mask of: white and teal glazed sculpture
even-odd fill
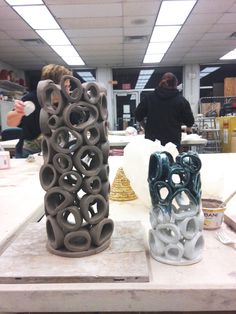
[[[152,202],[152,208],[150,212],[150,221],[152,228],[149,232],[149,239],[150,251],[153,258],[161,262],[174,265],[186,265],[195,263],[201,260],[204,243],[202,232],[204,220],[204,216],[201,207],[201,185],[200,174],[201,162],[197,154],[193,152],[182,153],[177,156],[175,162],[170,152],[155,152],[150,157],[148,178],[150,195]]]

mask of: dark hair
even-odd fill
[[[178,81],[176,77],[173,73],[169,72],[168,72],[163,75],[159,84],[159,87],[162,87],[172,89],[176,89],[178,84]]]

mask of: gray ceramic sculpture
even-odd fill
[[[50,80],[39,81],[37,95],[41,106],[40,125],[43,136],[42,148],[44,163],[40,170],[40,179],[41,185],[46,192],[44,202],[47,219],[46,228],[48,240],[47,245],[48,250],[57,255],[73,257],[81,257],[101,252],[109,246],[114,226],[112,220],[108,218],[109,214],[108,198],[110,186],[108,178],[109,172],[108,162],[109,148],[107,125],[107,111],[106,94],[99,89],[99,85],[95,83],[83,84],[77,79],[71,76],[64,76],[58,86]],[[73,88],[69,95],[64,86],[64,82],[69,79]],[[55,104],[55,95],[57,100]]]
[[[170,153],[166,152],[156,152],[150,156],[148,180],[150,193],[152,202],[152,208],[150,212],[150,220],[152,228],[149,232],[149,244],[152,257],[157,260],[164,263],[176,265],[186,265],[195,263],[201,260],[204,243],[202,232],[204,220],[204,216],[201,207],[201,187],[200,174],[201,162],[197,154],[192,152],[184,153],[177,156],[175,161]]]

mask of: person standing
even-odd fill
[[[41,108],[37,98],[37,91],[35,90],[23,96],[21,100],[15,100],[14,105],[14,109],[7,114],[7,122],[8,126],[13,127],[18,127],[22,128],[23,132],[22,137],[17,145],[23,153],[15,157],[20,157],[24,158],[28,157],[28,155],[40,152],[41,150],[41,142],[42,138],[39,121],[40,112]],[[45,80],[48,79],[52,80],[55,84],[59,84],[62,76],[67,75],[72,75],[72,72],[64,66],[52,64],[48,64],[42,68],[41,76],[41,80]],[[27,115],[25,111],[25,101],[29,101],[33,103],[35,107],[31,113]],[[67,84],[69,89],[69,83],[66,79],[65,84]]]
[[[145,133],[145,138],[154,141],[159,140],[163,146],[169,142],[174,143],[179,151],[181,142],[181,125],[187,125],[187,131],[190,131],[192,126],[194,123],[194,117],[189,102],[180,93],[177,88],[178,81],[175,75],[171,72],[167,72],[162,77],[157,88],[140,102],[135,111],[135,119],[144,127]]]

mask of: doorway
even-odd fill
[[[134,116],[134,112],[139,102],[139,92],[130,90],[128,91],[120,90],[114,91],[114,96],[116,112],[115,118],[116,117],[115,125],[117,130],[125,130],[128,126],[132,126],[136,128],[136,120]]]

